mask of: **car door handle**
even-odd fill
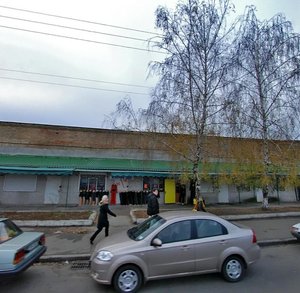
[[[226,244],[226,240],[222,240],[221,239],[220,244]]]
[[[189,248],[189,246],[185,245],[180,248],[184,250],[190,249]]]

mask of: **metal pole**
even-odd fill
[[[69,189],[70,179],[70,175],[68,175],[68,180],[67,189],[66,202],[65,207],[69,206],[68,205],[68,203]]]

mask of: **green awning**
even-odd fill
[[[128,172],[127,176],[149,176],[154,174],[162,176],[168,176],[168,174],[180,173],[180,172],[184,163],[176,161],[152,160],[121,159],[113,158],[76,157],[39,156],[29,155],[0,155],[0,173],[5,173],[26,174],[33,173],[38,174],[39,171],[42,174],[55,174],[56,171],[59,174],[77,172],[113,172],[117,177],[119,172]],[[123,176],[125,173],[119,175]]]
[[[180,161],[152,160],[125,159],[121,158],[106,158],[84,157],[70,157],[22,155],[14,155],[0,154],[0,173],[15,174],[28,174],[61,175],[68,175],[73,173],[71,172],[111,172],[113,177],[132,177],[136,176],[143,177],[174,177],[185,172],[192,172],[192,167],[191,163]],[[207,163],[199,166],[200,172],[208,174],[229,173],[233,169],[234,164],[219,162],[214,162],[212,163]]]
[[[106,158],[84,157],[46,156],[22,155],[16,155],[0,154],[0,174],[25,174],[48,175],[70,175],[75,172],[90,173],[94,173],[107,172],[112,173],[112,177],[132,177],[137,176],[148,177],[175,177],[183,173],[192,173],[192,164],[188,162],[180,161],[152,160],[125,159],[121,158]],[[206,162],[199,165],[199,173],[210,175],[219,174],[231,174],[239,166],[232,162]],[[243,165],[245,170],[252,166]]]
[[[64,176],[73,174],[73,169],[50,168],[35,168],[17,167],[0,167],[0,174],[18,174],[37,175],[57,175],[61,176],[64,175]]]
[[[170,173],[152,172],[112,172],[111,175],[113,177],[164,177],[164,178],[168,177],[172,177],[172,178],[180,174]]]

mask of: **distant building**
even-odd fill
[[[179,202],[192,203],[194,192],[193,182],[181,182],[180,177],[186,170],[185,163],[158,140],[149,139],[147,134],[117,130],[57,126],[21,123],[0,122],[0,204],[14,205],[18,204],[29,205],[52,204],[63,205],[96,204],[103,194],[108,193],[112,204],[145,204],[147,194],[151,188],[158,187],[160,191],[160,203],[174,203]],[[216,176],[233,162],[233,148],[235,154],[245,155],[247,149],[257,147],[259,141],[216,137],[209,137],[208,158],[211,168],[209,176]],[[257,188],[249,188],[249,186],[238,186],[223,183],[216,186],[209,181],[203,183],[201,187],[201,193],[205,198],[207,203],[232,203],[239,202],[252,198],[261,201],[261,191]],[[273,196],[277,197],[282,201],[294,201],[299,200],[300,186],[293,186],[289,188],[272,191]],[[294,144],[295,152],[300,151],[300,141]],[[165,137],[167,134],[154,134],[159,137]]]

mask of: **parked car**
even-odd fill
[[[150,280],[198,274],[220,272],[227,281],[234,282],[240,281],[244,276],[246,268],[260,258],[260,249],[257,244],[256,235],[252,229],[238,226],[212,214],[203,212],[181,211],[169,211],[149,218],[142,223],[126,231],[111,236],[100,241],[91,256],[91,275],[94,280],[102,284],[112,284],[117,292],[137,292],[143,283]]]
[[[298,239],[299,241],[300,239],[300,223],[299,223],[297,224],[296,224],[292,226],[290,231],[292,235]]]
[[[0,218],[0,276],[12,276],[17,274],[25,270],[29,267],[41,257],[46,251],[45,241],[45,237],[44,233],[38,232],[23,232],[14,222],[9,219],[5,218]]]

